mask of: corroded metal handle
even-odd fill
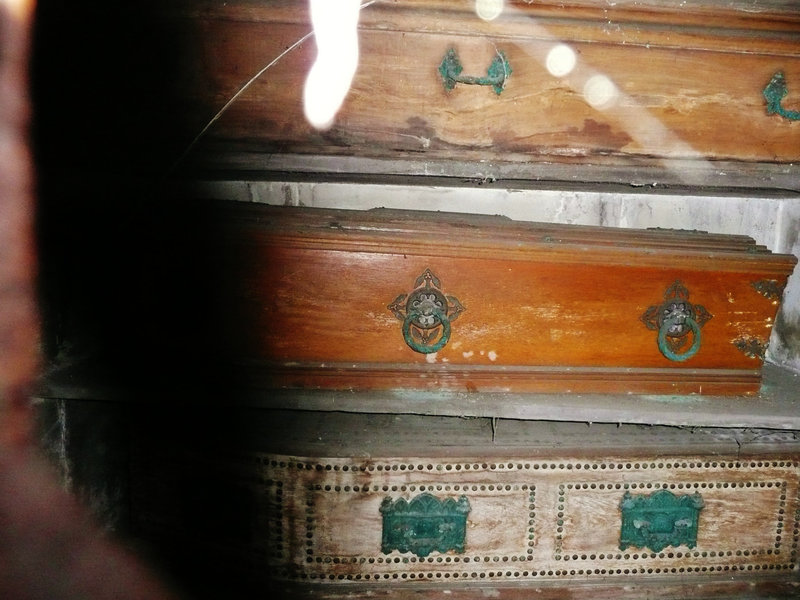
[[[666,318],[659,329],[658,338],[658,346],[659,350],[664,356],[670,360],[679,362],[687,360],[695,355],[699,351],[701,343],[701,335],[699,323],[689,316],[677,317]],[[681,327],[681,325],[688,327],[692,333],[693,337],[693,342],[689,349],[682,353],[675,352],[670,347],[667,338],[675,329]]]
[[[669,360],[679,362],[688,360],[697,354],[701,345],[701,327],[713,317],[703,305],[690,303],[688,290],[680,281],[676,281],[665,290],[663,303],[650,306],[640,318],[647,328],[658,332],[657,339],[657,346],[662,355]],[[680,351],[686,346],[690,333],[692,337],[692,343],[686,351]]]
[[[461,75],[463,68],[455,50],[451,48],[446,53],[438,69],[443,81],[445,89],[451,90],[459,83],[475,85],[490,85],[498,95],[502,92],[512,71],[511,67],[504,53],[498,50],[487,72],[487,76],[481,77]]]
[[[402,497],[394,500],[390,497],[385,497],[379,509],[383,519],[381,551],[386,555],[395,550],[404,553],[410,552],[423,558],[434,552],[445,553],[450,552],[465,553],[465,545],[467,516],[472,508],[466,496],[462,495],[458,498],[441,499],[425,492],[408,501]]]
[[[788,91],[785,80],[785,74],[781,71],[777,71],[762,92],[767,104],[767,114],[771,115],[776,114],[790,120],[800,120],[800,111],[785,109],[782,105],[783,98],[787,95]]]
[[[387,307],[402,323],[402,331],[405,342],[412,350],[424,354],[436,353],[447,344],[450,338],[451,324],[466,308],[453,296],[444,294],[441,288],[441,281],[427,268],[415,281],[415,288],[411,293],[398,295]]]
[[[623,550],[630,546],[649,549],[654,552],[661,552],[665,547],[685,545],[693,549],[697,544],[699,512],[705,505],[700,493],[675,495],[670,490],[662,489],[648,495],[634,495],[626,491],[620,503],[622,518],[619,548]]]
[[[402,330],[404,339],[408,346],[417,352],[427,354],[436,352],[445,346],[449,340],[451,329],[450,323],[448,318],[444,312],[434,307],[429,309],[411,310],[404,319]],[[424,329],[429,329],[441,326],[442,330],[437,341],[430,343],[424,340],[417,341],[412,333],[412,325],[419,326],[421,322],[424,326]]]

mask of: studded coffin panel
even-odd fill
[[[140,539],[167,539],[178,555],[224,559],[224,570],[260,582],[279,582],[281,586],[337,587],[346,596],[359,584],[388,593],[397,582],[416,588],[486,583],[500,587],[517,582],[569,587],[579,581],[611,586],[681,584],[685,579],[744,585],[757,581],[797,582],[800,534],[800,443],[794,431],[536,422],[399,415],[272,411],[262,420],[251,410],[245,411],[234,443],[219,444],[220,437],[200,451],[150,435],[137,438],[132,470],[132,514]],[[706,597],[730,597],[731,590],[705,588]]]
[[[792,460],[716,461],[694,456],[670,459],[533,461],[519,456],[488,462],[418,459],[326,460],[263,456],[264,491],[277,501],[270,521],[279,552],[272,555],[270,568],[289,579],[322,581],[449,580],[541,580],[625,576],[682,576],[699,573],[778,572],[796,569],[798,533],[798,464]],[[414,546],[415,532],[410,533],[411,544],[403,546],[381,544],[387,533],[381,509],[389,503],[416,503],[420,498],[433,499],[434,508],[427,515],[417,514],[422,550]],[[450,517],[466,514],[466,527],[452,544],[430,551],[429,537],[449,532],[444,503],[470,508],[468,513],[454,511]],[[628,506],[636,500],[644,510],[635,515]]]

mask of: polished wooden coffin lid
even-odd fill
[[[758,391],[761,365],[784,285],[797,259],[772,253],[749,238],[692,231],[638,230],[518,222],[494,216],[387,210],[356,211],[281,207],[234,203],[215,211],[207,229],[218,274],[209,293],[215,300],[225,356],[246,369],[257,386],[285,388],[372,390],[404,389],[503,392],[594,392],[738,394]],[[698,334],[696,353],[688,358],[690,332],[674,361],[659,351],[659,332],[648,319],[677,288],[694,307]],[[427,332],[441,343],[423,341],[406,305],[408,295],[431,284],[448,303],[447,326]]]

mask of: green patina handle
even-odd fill
[[[504,53],[498,50],[496,55],[488,69],[486,77],[481,77],[461,75],[463,68],[455,50],[451,48],[446,53],[438,69],[443,81],[445,89],[451,90],[459,83],[478,85],[491,85],[498,96],[503,90],[507,80],[513,72]]]
[[[634,495],[626,491],[619,505],[622,515],[619,548],[624,551],[630,546],[641,548],[648,548],[653,552],[660,552],[668,546],[677,547],[685,544],[690,549],[697,546],[699,514],[706,504],[699,493],[675,495],[665,488],[648,495]]]
[[[446,345],[449,340],[451,330],[450,321],[443,311],[435,308],[425,312],[416,310],[409,311],[404,319],[402,328],[404,339],[408,346],[417,352],[425,354],[433,353],[438,351]],[[417,342],[413,337],[411,330],[411,326],[413,321],[421,316],[437,318],[442,326],[443,330],[441,335],[435,343],[428,345]]]
[[[787,95],[788,91],[785,80],[785,76],[783,72],[777,71],[762,92],[767,104],[767,115],[777,114],[789,120],[800,120],[800,111],[790,110],[785,109],[781,104],[783,98]]]
[[[668,359],[674,361],[685,361],[692,357],[699,351],[701,343],[701,338],[700,325],[691,317],[685,316],[683,322],[690,327],[694,338],[691,346],[686,352],[679,354],[671,350],[667,341],[668,334],[671,328],[679,324],[678,317],[665,319],[658,331],[658,347],[660,352]]]
[[[394,500],[390,497],[385,497],[379,509],[383,519],[381,553],[388,554],[396,550],[402,553],[410,552],[424,559],[433,552],[446,553],[453,552],[461,554],[465,552],[467,516],[472,508],[466,496],[462,495],[458,498],[441,499],[425,492],[407,501],[404,497]]]

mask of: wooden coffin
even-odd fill
[[[492,430],[489,419],[470,420],[399,415],[280,413],[260,416],[273,433],[270,444],[283,452],[248,450],[230,456],[218,449],[213,457],[141,449],[134,465],[134,515],[144,535],[171,530],[173,536],[191,535],[206,545],[212,540],[211,516],[184,508],[204,503],[197,482],[182,494],[165,493],[178,481],[190,480],[192,474],[207,473],[228,510],[236,510],[236,522],[249,523],[249,536],[238,541],[232,535],[222,547],[255,577],[338,587],[330,597],[348,597],[347,585],[366,584],[373,593],[399,585],[444,586],[454,594],[476,583],[574,586],[578,583],[615,585],[620,597],[649,581],[663,586],[662,593],[679,583],[701,586],[673,597],[714,597],[709,581],[752,582],[765,577],[797,583],[800,473],[797,442],[792,431],[730,430],[502,421]],[[233,516],[219,508],[212,518],[225,521]],[[225,481],[213,476],[227,460]]]
[[[751,2],[706,0],[688,5],[678,0],[600,2],[596,0],[544,1],[508,0],[494,20],[479,19],[474,0],[423,0],[364,3],[358,26],[359,60],[355,78],[331,128],[317,132],[303,117],[303,94],[306,78],[317,55],[306,1],[293,0],[265,3],[237,0],[223,4],[207,2],[173,3],[163,10],[180,23],[185,58],[177,91],[197,132],[263,67],[272,64],[220,115],[189,158],[211,168],[384,171],[405,173],[574,180],[577,168],[583,181],[668,182],[695,185],[790,186],[800,155],[800,124],[785,115],[800,107],[800,19],[792,0],[770,0],[753,9]],[[501,84],[481,86],[455,82],[446,66],[449,51],[467,77],[491,79],[491,69],[505,73]],[[362,163],[308,161],[309,155],[397,161]]]
[[[210,253],[220,272],[204,295],[214,298],[215,313],[207,320],[220,329],[219,345],[229,359],[244,367],[259,387],[354,390],[439,390],[510,392],[604,392],[650,394],[749,394],[759,390],[761,367],[784,285],[796,261],[794,256],[773,254],[746,237],[671,230],[630,230],[517,222],[501,217],[387,210],[355,211],[280,207],[235,203],[215,210]]]

